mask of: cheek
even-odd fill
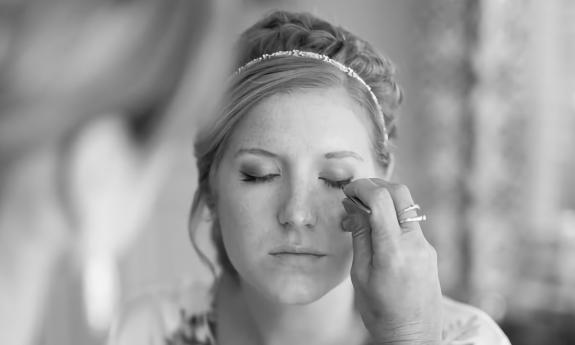
[[[217,203],[217,214],[222,232],[225,236],[242,237],[249,234],[251,232],[255,231],[256,219],[255,214],[257,213],[253,204],[247,203],[237,199],[230,198],[228,195],[219,199]]]
[[[336,196],[332,195],[328,198],[324,199],[319,209],[320,220],[318,231],[321,231],[323,246],[331,255],[329,262],[324,271],[326,281],[331,281],[334,285],[340,282],[348,276],[350,271],[353,257],[353,253],[352,236],[341,228],[341,221],[345,215],[345,211],[341,202],[344,197],[340,191]]]
[[[331,252],[341,257],[352,256],[352,248],[351,235],[343,230],[341,226],[341,222],[346,214],[342,204],[344,196],[343,191],[334,196],[332,195],[319,201],[318,216],[320,221],[318,225],[323,231],[324,239],[328,245]]]
[[[269,232],[270,226],[266,220],[266,215],[270,212],[267,208],[270,203],[260,202],[255,202],[254,196],[248,193],[237,186],[228,186],[227,192],[219,195],[216,205],[218,219],[222,236],[226,250],[233,262],[239,259],[246,260],[247,254],[256,252],[263,246],[263,242],[266,237],[266,233]]]

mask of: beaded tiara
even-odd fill
[[[353,78],[359,82],[367,89],[370,96],[377,109],[381,119],[381,123],[384,137],[384,142],[387,143],[388,137],[383,111],[376,96],[369,85],[350,67],[325,55],[313,52],[296,50],[291,50],[287,51],[279,51],[269,54],[265,54],[248,62],[239,68],[232,74],[234,78],[250,67],[263,61],[281,57],[298,57],[321,61],[329,64],[335,67],[350,77]]]

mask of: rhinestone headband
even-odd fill
[[[265,54],[248,62],[239,68],[232,74],[234,78],[250,67],[263,61],[272,59],[278,57],[298,57],[311,59],[321,61],[329,64],[335,67],[349,76],[360,82],[367,90],[374,103],[381,118],[381,122],[384,138],[384,142],[387,143],[388,137],[383,111],[376,96],[369,85],[351,68],[325,55],[312,52],[296,50],[291,50],[287,51],[279,51],[269,54]]]

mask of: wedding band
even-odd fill
[[[418,222],[425,221],[427,218],[425,214],[423,214],[421,215],[407,218],[399,219],[399,224],[404,224],[410,222]]]
[[[410,222],[418,222],[425,221],[427,218],[425,214],[419,214],[415,216],[406,218],[401,216],[411,211],[420,211],[421,207],[417,204],[413,204],[413,205],[407,207],[401,210],[398,214],[398,221],[400,225]]]
[[[413,210],[421,210],[421,208],[418,204],[414,204],[412,205],[407,207],[402,210],[398,213],[398,218],[405,214],[406,213]]]

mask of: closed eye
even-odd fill
[[[325,178],[319,178],[328,186],[332,188],[342,189],[344,187],[351,182],[352,178],[350,178],[342,180],[332,180]]]
[[[270,174],[259,176],[252,175],[244,172],[241,172],[242,176],[242,181],[252,183],[259,183],[268,182],[272,180],[276,177],[281,176],[278,174]]]

